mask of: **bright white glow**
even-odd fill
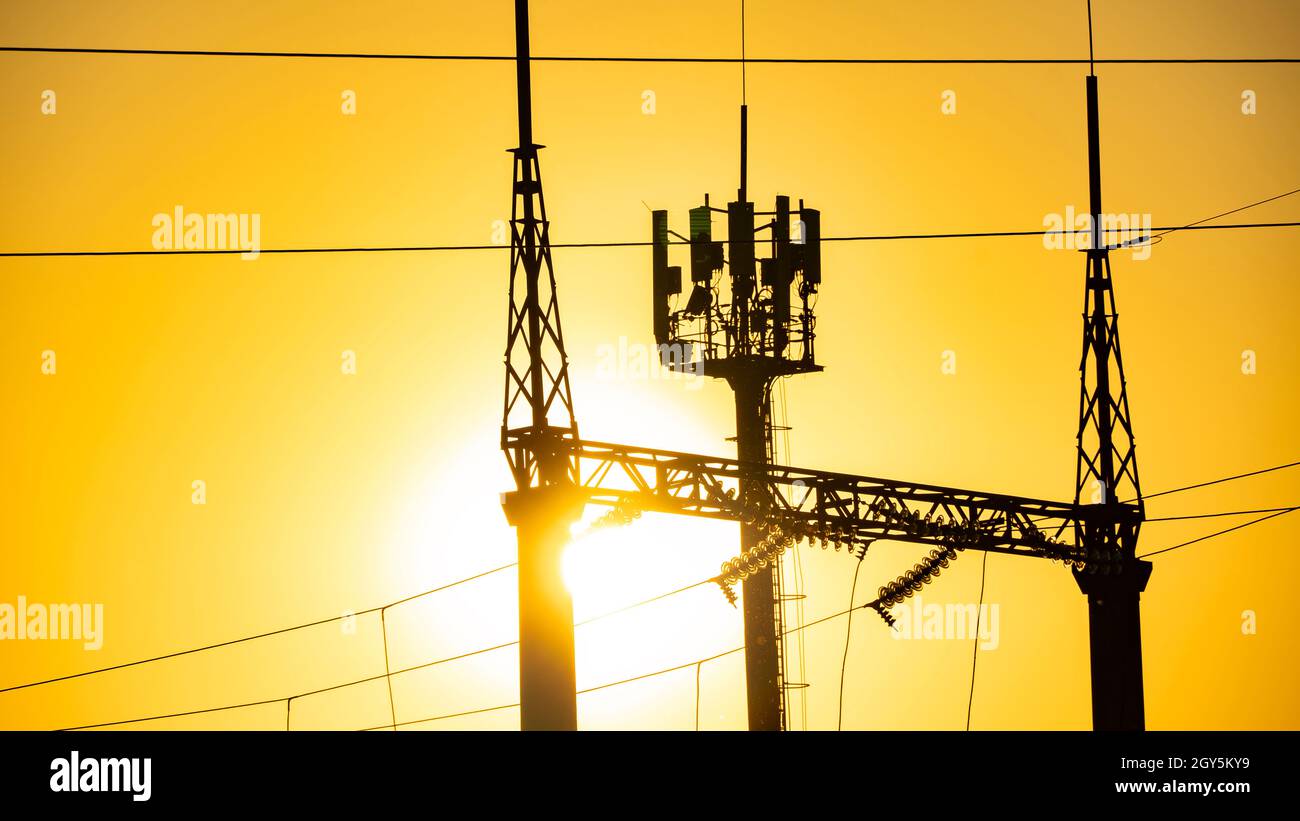
[[[727,557],[733,537],[728,528],[677,517],[657,516],[644,517],[624,526],[614,526],[587,532],[591,522],[600,518],[608,509],[592,506],[582,521],[573,527],[575,538],[565,551],[562,568],[565,583],[574,598],[575,618],[581,620],[674,590],[717,573],[721,557]]]

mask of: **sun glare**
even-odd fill
[[[635,521],[627,525],[588,530],[591,523],[606,511],[593,505],[583,520],[571,529],[575,536],[563,555],[563,572],[566,585],[574,598],[575,618],[581,620],[638,601],[681,587],[689,574],[681,561],[667,560],[661,554],[665,541],[662,522]],[[700,562],[698,571],[703,573],[707,566]]]
[[[574,617],[577,624],[598,618],[584,633],[588,636],[600,635],[609,639],[600,641],[602,656],[623,647],[636,647],[640,653],[663,642],[663,635],[690,631],[712,647],[728,639],[740,623],[738,615],[713,585],[702,585],[687,591],[664,596],[716,575],[721,562],[735,554],[735,527],[723,523],[649,514],[625,526],[588,531],[588,525],[606,511],[592,505],[583,521],[573,527],[576,536],[563,554],[563,576],[574,601]],[[620,611],[614,618],[599,618]]]

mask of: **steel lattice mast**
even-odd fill
[[[501,443],[517,488],[502,499],[506,517],[517,530],[519,574],[520,668],[521,725],[523,729],[577,729],[572,603],[561,574],[561,560],[571,524],[580,516],[581,504],[572,489],[577,474],[567,446],[577,438],[551,252],[536,142],[532,135],[528,0],[515,0],[519,146],[512,151],[514,160],[511,250],[510,301],[505,359],[506,373]]]
[[[1151,573],[1151,563],[1136,558],[1137,537],[1144,514],[1119,336],[1118,319],[1101,199],[1098,93],[1097,77],[1091,73],[1086,79],[1091,238],[1087,251],[1075,499],[1076,504],[1091,500],[1102,515],[1078,528],[1077,541],[1087,556],[1104,558],[1116,572],[1103,574],[1075,571],[1076,580],[1089,601],[1091,682],[1093,693],[1093,717],[1095,729],[1144,729],[1139,600]]]

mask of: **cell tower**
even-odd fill
[[[777,195],[773,211],[757,212],[747,193],[747,106],[741,105],[741,182],[737,197],[725,210],[710,205],[707,194],[703,205],[690,209],[688,237],[670,230],[667,210],[652,212],[653,316],[655,338],[665,366],[677,369],[689,368],[728,382],[735,394],[737,459],[758,467],[774,461],[770,390],[778,377],[823,370],[815,361],[815,320],[812,305],[821,281],[820,214],[802,203],[792,212],[789,197]],[[783,599],[779,561],[747,577],[743,583],[748,716],[750,730],[784,730],[786,686],[781,638]],[[673,298],[683,294],[682,267],[668,265],[670,235],[690,245],[690,291],[683,306],[673,311]],[[770,484],[756,472],[754,479],[742,479],[739,492],[747,507],[770,508]],[[741,528],[741,554],[768,535],[758,522],[744,522]],[[713,238],[713,213],[726,214],[726,243]],[[769,256],[757,255],[765,246]]]

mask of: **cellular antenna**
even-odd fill
[[[690,289],[685,305],[674,311],[674,298],[683,292],[683,267],[669,265],[668,211],[652,211],[653,320],[656,343],[664,366],[726,380],[735,393],[737,458],[747,466],[739,487],[740,499],[751,509],[771,509],[770,486],[760,478],[764,469],[775,462],[770,390],[779,377],[822,371],[815,359],[813,306],[821,282],[820,213],[800,202],[792,209],[789,196],[776,196],[774,211],[758,212],[748,198],[744,4],[742,0],[742,83],[739,197],[724,209],[711,207],[708,200],[689,211]],[[783,596],[780,563],[766,563],[743,581],[748,716],[750,729],[777,730],[785,727],[785,692],[794,685],[786,684],[781,636]],[[741,554],[770,543],[772,525],[756,517],[741,524]],[[726,214],[726,242],[713,239],[713,213]]]

